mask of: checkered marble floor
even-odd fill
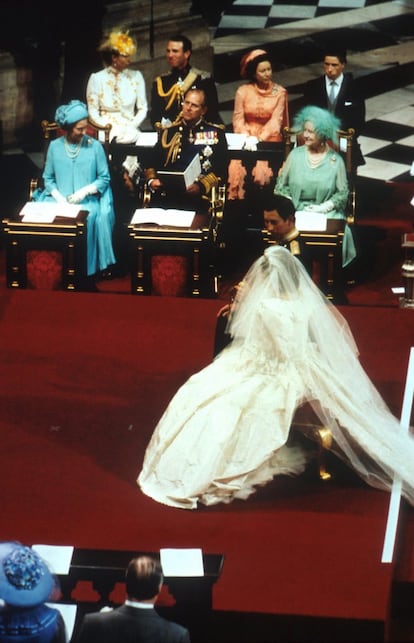
[[[215,70],[222,115],[225,125],[231,125],[234,92],[241,81],[238,75],[238,64],[243,53],[257,46],[268,50],[274,62],[275,79],[288,89],[291,114],[295,112],[295,102],[300,96],[304,82],[321,74],[320,52],[324,42],[333,38],[348,51],[347,71],[352,71],[356,79],[360,79],[366,103],[366,125],[359,139],[366,164],[358,168],[358,174],[363,177],[386,181],[414,181],[410,171],[414,156],[414,0],[380,2],[373,0],[295,0],[291,3],[274,0],[235,0],[230,8],[223,12],[214,32]]]
[[[278,0],[235,0],[230,8],[223,13],[217,26],[216,37],[235,33],[240,30],[263,29],[298,20],[304,20],[327,15],[335,12],[366,7],[375,4],[379,4],[378,0],[295,0],[289,3]]]

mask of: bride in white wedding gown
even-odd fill
[[[414,505],[414,437],[401,431],[399,421],[391,413],[361,366],[357,356],[357,348],[345,319],[317,288],[299,261],[282,247],[272,246],[250,268],[236,297],[228,328],[233,340],[210,365],[191,377],[176,393],[158,424],[147,448],[138,483],[143,493],[164,504],[185,509],[196,509],[198,501],[207,505],[248,497],[258,485],[263,485],[279,474],[299,475],[305,468],[306,456],[300,448],[287,445],[292,420],[297,409],[306,402],[310,403],[323,425],[329,428],[333,436],[332,450],[372,486],[389,490],[395,473],[403,479],[403,495]]]

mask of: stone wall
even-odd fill
[[[191,14],[191,0],[127,0],[123,2],[108,2],[106,6],[106,14],[103,21],[103,31],[118,27],[128,29],[138,42],[138,52],[132,66],[142,71],[146,82],[149,100],[151,83],[154,77],[168,69],[165,59],[165,47],[170,35],[176,33],[183,33],[193,41],[192,64],[211,71],[213,67],[213,50],[210,43],[210,34],[208,26],[202,17]],[[0,95],[1,141],[3,148],[13,147],[19,139],[18,133],[30,125],[33,115],[33,108],[31,90],[31,70],[24,67],[17,67],[13,57],[6,52],[0,52]]]
[[[31,73],[29,69],[16,66],[12,55],[5,52],[0,52],[0,125],[1,129],[0,134],[1,137],[0,142],[2,147],[9,147],[14,145],[16,141],[16,134],[32,121]]]

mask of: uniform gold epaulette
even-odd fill
[[[195,67],[191,67],[191,71],[201,77],[202,79],[211,78],[211,73],[205,70],[200,69]]]
[[[292,255],[296,255],[294,256],[300,255],[300,246],[297,240],[291,240],[289,244],[289,248]]]
[[[225,129],[225,125],[223,124],[218,123],[214,123],[210,121],[205,121],[205,124],[208,125],[212,126],[216,128],[224,131]]]

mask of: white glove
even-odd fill
[[[124,144],[131,144],[135,143],[138,137],[139,132],[140,132],[138,128],[131,126],[126,126],[122,128],[119,132],[116,137],[116,142]]]
[[[67,201],[72,204],[77,204],[81,202],[88,196],[97,193],[98,191],[95,184],[90,184],[76,191],[71,195],[67,196]]]
[[[67,202],[65,198],[57,189],[53,189],[51,192],[51,196],[59,203],[65,203]]]
[[[334,205],[332,201],[328,200],[320,204],[311,204],[307,206],[305,206],[304,210],[312,212],[327,214],[328,213],[334,209]]]
[[[259,141],[257,137],[253,136],[248,136],[246,139],[244,146],[243,146],[245,150],[250,151],[257,151],[257,145]]]
[[[138,160],[136,156],[127,156],[122,164],[122,166],[127,172],[130,178],[132,179],[139,168],[140,166]]]

